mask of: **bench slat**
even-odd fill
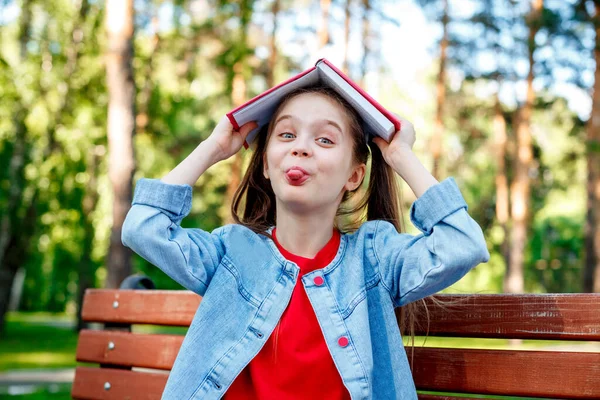
[[[428,300],[430,316],[429,336],[439,336],[571,340],[600,340],[600,294],[470,294],[466,295],[435,295],[442,300],[460,301],[460,303],[445,310],[436,307]],[[87,289],[83,310],[83,320],[90,322],[109,322],[185,326],[189,326],[200,303],[201,297],[189,291]],[[427,333],[426,316],[422,315],[419,320],[423,322],[423,326],[416,332],[421,335]],[[118,308],[113,308],[113,302],[118,300]]]
[[[141,324],[151,324],[173,326],[189,326],[200,303],[202,297],[190,291],[150,290],[124,290],[102,289],[87,289],[82,310],[82,317],[84,321],[89,322]],[[115,302],[119,303],[115,309]]]
[[[167,370],[171,369],[183,341],[183,336],[177,335],[139,334],[115,331],[104,331],[82,330],[77,345],[76,360],[82,362],[90,362],[131,367],[141,367]],[[112,350],[108,343],[112,343]]]
[[[153,373],[105,368],[77,367],[71,394],[73,399],[84,400],[127,399],[159,400],[166,385],[168,374],[164,373]],[[105,386],[106,382],[110,384],[110,389],[106,390]]]
[[[414,347],[414,377],[418,389],[440,391],[456,391],[468,393],[497,394],[520,396],[541,396],[559,398],[559,393],[563,393],[565,398],[600,398],[600,353],[497,350],[490,350]],[[84,330],[81,334],[77,350],[77,360],[81,361],[132,367],[141,367],[163,369],[171,369],[184,337],[177,335],[159,335],[104,331],[94,331]],[[114,349],[108,350],[108,344],[111,340],[114,344]]]
[[[488,398],[478,397],[474,397],[474,395],[469,395],[469,397],[458,397],[439,395],[422,394],[418,394],[418,399],[421,400],[473,400],[477,400],[490,399]]]
[[[444,310],[434,305],[431,300],[427,299],[428,308],[431,312],[430,317],[429,336],[441,336],[495,338],[543,339],[554,340],[600,340],[600,294],[579,294],[496,294],[440,295],[434,296],[445,301],[458,301],[457,305],[450,306],[448,310]],[[424,323],[418,330],[419,336],[427,333],[426,316],[424,312],[418,319]]]
[[[413,375],[417,389],[434,391],[540,397],[575,399],[600,399],[600,353],[527,351],[436,348],[426,348],[420,347],[414,349],[414,366]]]

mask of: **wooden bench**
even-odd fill
[[[82,330],[79,337],[76,359],[81,362],[96,363],[101,367],[77,366],[71,397],[77,399],[159,399],[183,338],[181,334],[131,333],[130,325],[145,324],[188,327],[201,300],[200,296],[188,291],[90,289],[86,291],[82,313],[85,321],[105,324],[104,330]],[[532,350],[498,350],[415,346],[413,375],[422,400],[459,399],[463,394],[517,396],[569,399],[600,399],[600,351],[564,351],[560,349]],[[525,294],[521,295],[479,294],[475,295],[436,295],[441,299],[462,300],[448,310],[440,310],[431,304],[429,336],[558,340],[600,342],[600,294]],[[128,287],[153,286],[149,282],[135,278]],[[411,348],[406,348],[410,360]]]

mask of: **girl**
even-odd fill
[[[122,242],[187,288],[204,297],[186,335],[167,382],[162,399],[402,399],[418,399],[394,310],[452,285],[478,264],[490,260],[481,228],[467,213],[467,205],[452,177],[438,183],[411,151],[416,138],[413,127],[406,119],[388,144],[383,139],[366,137],[361,130],[360,118],[346,101],[329,89],[319,87],[294,91],[282,101],[269,124],[257,137],[256,149],[231,209],[236,222],[210,232],[180,227],[181,220],[190,213],[193,185],[208,167],[237,153],[255,122],[248,123],[235,132],[225,116],[207,139],[161,180],[139,179],[131,208],[123,227]],[[400,233],[394,171],[406,181],[417,197],[410,210],[410,220],[421,232],[418,236]],[[353,198],[364,180],[368,158],[372,158],[369,182],[363,199]]]

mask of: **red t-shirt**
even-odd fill
[[[225,394],[224,399],[233,400],[241,399],[248,400],[290,400],[307,399],[350,400],[350,395],[345,387],[329,352],[312,306],[300,280],[302,275],[327,266],[334,258],[338,250],[340,242],[340,233],[335,229],[332,237],[313,259],[297,256],[285,250],[277,241],[275,228],[272,233],[275,242],[282,255],[287,259],[296,263],[301,270],[290,301],[278,324],[264,346],[235,380]]]

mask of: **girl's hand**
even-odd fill
[[[400,155],[401,152],[411,151],[416,139],[416,136],[413,124],[409,121],[401,117],[394,113],[400,120],[401,124],[401,129],[393,134],[389,144],[382,138],[377,136],[373,138],[373,142],[378,146],[385,160],[389,165],[393,165],[393,160]]]
[[[216,148],[215,150],[218,154],[218,159],[225,160],[237,153],[242,146],[249,132],[256,128],[259,125],[254,121],[249,122],[241,126],[238,131],[234,130],[232,125],[227,116],[223,116],[207,140],[213,144]]]

